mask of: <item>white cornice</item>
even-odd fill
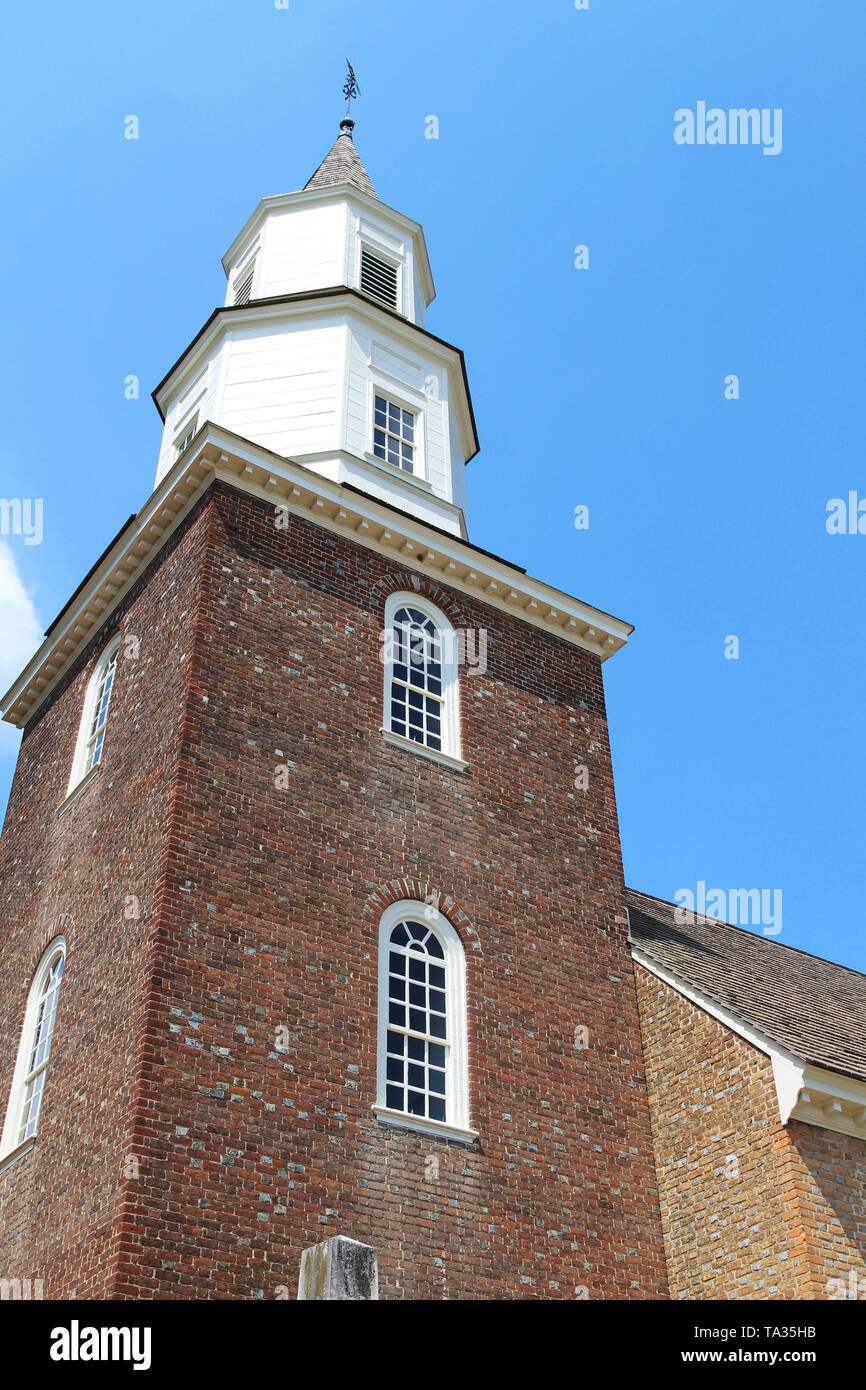
[[[469,542],[443,533],[368,496],[350,490],[207,421],[137,515],[128,524],[56,622],[31,661],[0,702],[2,718],[22,728],[63,678],[65,671],[100,628],[209,484],[216,478],[308,519],[383,555],[399,567],[415,570],[591,652],[603,661],[624,645],[633,628],[628,624],[555,589],[474,548]]]
[[[461,407],[457,414],[465,457],[470,460],[479,448],[461,351],[425,329],[381,307],[360,292],[345,286],[333,286],[298,294],[251,302],[243,306],[223,306],[216,309],[209,320],[152,393],[160,418],[164,423],[170,403],[186,390],[203,366],[213,357],[222,339],[235,329],[297,319],[307,323],[319,318],[355,314],[376,326],[389,337],[395,338],[417,352],[420,340],[424,352],[451,369]]]
[[[269,214],[311,203],[338,202],[355,202],[366,208],[373,215],[382,215],[399,226],[401,230],[415,241],[426,292],[425,297],[428,307],[436,294],[422,225],[373,196],[366,193],[352,182],[267,196],[261,200],[234,239],[222,259],[222,265],[227,277],[233,260]]]
[[[797,1057],[722,1005],[688,983],[675,971],[650,955],[630,939],[631,954],[635,962],[668,985],[678,993],[768,1056],[771,1060],[780,1118],[782,1125],[793,1119],[866,1140],[866,1083],[833,1071],[818,1067]]]

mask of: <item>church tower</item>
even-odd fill
[[[462,352],[425,328],[434,285],[421,225],[381,201],[357,152],[348,116],[332,148],[301,191],[262,199],[225,254],[226,296],[153,393],[164,427],[153,492],[83,578],[1,707],[24,734],[0,847],[4,920],[0,943],[0,1266],[10,1277],[43,1279],[45,1298],[294,1298],[302,1250],[337,1233],[377,1248],[382,1298],[663,1298],[666,1282],[603,692],[601,663],[627,641],[629,626],[469,542],[463,469],[479,449]]]

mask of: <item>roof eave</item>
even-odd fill
[[[195,437],[77,593],[78,602],[68,601],[40,648],[0,701],[0,716],[22,729],[57,687],[65,673],[104,624],[210,484],[218,479],[271,502],[277,500],[296,515],[314,517],[317,523],[428,575],[587,651],[603,662],[627,642],[631,626],[540,581],[464,540],[399,511],[382,500],[350,489],[207,421]]]
[[[718,997],[693,985],[666,959],[656,954],[629,936],[632,958],[640,965],[739,1036],[766,1054],[771,1060],[780,1120],[783,1126],[793,1119],[866,1140],[866,1081],[844,1072],[828,1068],[812,1059],[796,1055],[768,1032],[758,1028]]]
[[[269,212],[303,203],[323,200],[344,201],[349,197],[357,198],[374,213],[383,211],[415,239],[420,252],[419,259],[422,280],[429,295],[425,301],[429,304],[435,297],[436,293],[422,225],[352,183],[342,183],[314,189],[304,189],[262,198],[225,253],[221,262],[227,278],[234,259]]]
[[[396,322],[403,330],[419,334],[448,353],[459,366],[468,417],[469,433],[464,441],[467,447],[466,463],[470,462],[480,451],[475,414],[469,384],[464,354],[462,350],[384,305],[379,304],[357,289],[347,286],[335,286],[254,300],[239,306],[221,306],[214,310],[196,335],[151,393],[155,405],[164,424],[166,417],[163,402],[167,387],[175,375],[181,371],[217,322],[226,319],[236,318],[241,322],[252,319],[269,309],[298,304],[313,304],[316,300],[329,301],[348,296],[368,313],[384,316],[386,321]]]

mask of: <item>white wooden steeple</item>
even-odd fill
[[[339,483],[349,484],[456,535],[466,536],[464,466],[478,448],[462,353],[425,329],[426,308],[435,295],[422,226],[379,201],[353,141],[353,121],[347,116],[331,149],[302,191],[263,198],[222,258],[227,280],[226,304],[216,311],[153,394],[165,424],[157,474],[158,483],[208,420]]]

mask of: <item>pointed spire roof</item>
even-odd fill
[[[306,190],[347,183],[351,183],[373,197],[377,197],[371,180],[355,147],[352,133],[355,122],[349,117],[344,117],[340,124],[340,134],[325,158],[305,186]]]

